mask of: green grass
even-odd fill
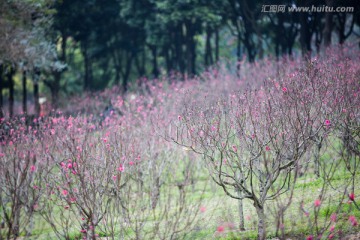
[[[256,229],[257,221],[257,217],[251,201],[246,199],[244,201],[244,207],[245,225],[246,231],[241,232],[236,228],[239,224],[238,215],[238,201],[227,196],[220,187],[207,178],[206,170],[204,168],[204,172],[198,173],[197,185],[193,191],[190,187],[187,195],[189,204],[195,204],[202,198],[202,204],[207,210],[203,213],[199,213],[198,220],[193,228],[187,230],[186,234],[178,236],[181,239],[211,239],[215,238],[220,239],[257,239],[257,233]],[[304,204],[304,208],[308,210],[310,214],[310,219],[312,222],[315,215],[314,199],[318,199],[325,181],[321,178],[317,178],[312,174],[311,168],[307,173],[298,179],[294,188],[295,193],[292,200],[292,203],[285,213],[285,235],[294,239],[300,239],[309,234],[314,234],[314,229],[309,228],[309,219],[299,209],[302,201]],[[330,215],[334,212],[339,211],[337,227],[341,227],[345,233],[350,233],[356,231],[355,227],[351,227],[348,221],[348,215],[353,215],[360,220],[360,212],[352,205],[347,203],[347,196],[341,203],[342,192],[338,192],[327,186],[322,198],[323,200],[320,208],[318,211],[318,221],[319,225],[324,226],[328,225]],[[44,219],[37,215],[35,219],[35,225],[32,235],[29,239],[57,239],[50,226]],[[267,235],[269,239],[276,237],[276,232],[275,219],[271,212],[276,205],[276,201],[267,201],[265,208],[265,212],[267,216]],[[336,188],[340,189],[347,184],[351,178],[351,174],[347,172],[342,164],[336,171],[332,178],[332,185]],[[216,230],[218,226],[222,225],[227,222],[232,222],[235,226],[234,230],[226,228],[223,233],[217,233]],[[80,239],[79,226],[73,225],[70,231],[70,239]],[[164,186],[167,193],[175,196],[178,195],[178,189],[170,184]],[[153,222],[158,220],[158,215],[147,217],[147,230]],[[285,193],[278,198],[278,201],[285,201],[289,197],[289,193]],[[135,235],[130,227],[125,234],[129,238]],[[61,208],[53,206],[55,215],[60,215]],[[327,161],[331,155],[323,155],[321,161],[323,162]],[[110,233],[97,232],[102,237],[110,236]],[[355,194],[360,192],[360,184],[356,184]],[[356,180],[356,183],[360,183],[359,175]],[[176,176],[177,179],[181,179],[181,174]],[[77,216],[71,214],[74,221]],[[324,236],[328,234],[328,230],[326,230]],[[166,225],[160,226],[165,229]]]

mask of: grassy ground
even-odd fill
[[[359,230],[359,227],[352,227],[348,221],[348,216],[353,215],[359,219],[360,213],[353,205],[348,203],[348,197],[342,198],[345,195],[341,191],[344,187],[348,185],[351,175],[343,168],[340,166],[332,178],[332,186],[325,184],[323,179],[309,173],[302,176],[296,182],[292,199],[291,204],[286,210],[284,216],[284,228],[285,236],[291,239],[304,239],[304,236],[311,234],[315,232],[315,225],[314,218],[317,216],[318,229],[325,228],[324,237],[329,234],[330,215],[334,212],[338,212],[338,221],[336,225],[336,230],[341,229],[347,236]],[[239,231],[238,201],[230,198],[224,193],[222,189],[206,177],[206,172],[200,175],[196,188],[188,192],[190,201],[196,203],[202,196],[203,200],[201,206],[202,210],[198,216],[198,220],[193,229],[188,230],[185,235],[181,235],[180,238],[185,239],[256,239],[257,219],[256,213],[251,201],[245,198],[244,203],[245,231]],[[278,210],[279,205],[285,204],[290,197],[290,193],[285,193],[275,201],[268,201],[265,207],[265,211],[267,219],[267,234],[269,239],[276,239],[276,221],[275,214]],[[35,225],[32,237],[21,237],[24,239],[37,239],[41,240],[50,239],[57,239],[51,228],[43,218],[37,215],[34,221]],[[72,229],[71,239],[80,239],[79,229],[74,226],[70,229]],[[319,208],[314,208],[314,201],[322,194],[322,202]],[[300,208],[301,204],[310,213],[308,218]],[[356,184],[355,194],[360,192],[360,184]],[[218,226],[224,226],[224,231],[217,231]],[[99,234],[100,239],[107,239],[105,234]],[[359,183],[360,178],[358,176],[355,183]],[[55,214],[60,211],[60,209],[56,209]],[[201,190],[206,186],[204,193]]]

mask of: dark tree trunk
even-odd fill
[[[60,87],[61,73],[59,72],[58,71],[55,75],[55,81],[53,87],[51,88],[52,98],[52,104],[54,109],[57,109],[59,105],[59,95]]]
[[[323,33],[324,37],[324,43],[325,47],[331,46],[332,25],[333,27],[333,13],[329,12],[326,12],[325,15],[325,24]],[[325,1],[327,6],[332,7],[334,4],[334,0],[327,0]]]
[[[85,71],[84,78],[84,89],[85,91],[89,90],[91,85],[92,79],[92,71],[91,60],[89,55],[88,50],[86,43],[85,43],[83,47],[83,51],[82,51],[84,59],[84,67]]]
[[[307,58],[311,53],[311,36],[309,22],[308,17],[308,13],[299,13],[300,15],[300,25],[301,23],[300,32],[300,43],[303,57]]]
[[[296,24],[292,23],[290,35],[289,33],[289,37],[287,41],[288,56],[292,57],[292,49],[294,45],[295,41],[296,38],[298,34],[298,30],[295,25]]]
[[[15,69],[13,67],[9,67],[9,71],[8,71],[7,75],[9,86],[9,116],[11,119],[14,115],[14,85],[13,76],[15,72]]]
[[[195,75],[196,73],[196,45],[195,38],[197,22],[196,21],[194,22],[187,21],[184,25],[186,29],[186,49],[188,64],[188,68],[187,70],[191,75]]]
[[[178,66],[178,70],[183,74],[185,73],[185,65],[183,57],[183,35],[182,24],[180,24],[176,30],[175,35],[174,41],[175,51],[175,60]]]
[[[154,45],[150,47],[152,55],[153,59],[152,57],[153,70],[152,72],[154,77],[157,78],[158,78],[159,74],[158,66],[157,53],[157,47]]]
[[[143,48],[140,55],[138,54],[136,54],[135,58],[134,56],[135,61],[135,65],[138,72],[139,77],[141,77],[145,76],[145,51]]]
[[[236,74],[237,72],[237,77],[240,78],[241,62],[241,43],[242,39],[241,41],[240,33],[238,31],[237,44],[237,61],[236,66],[237,70]]]
[[[3,66],[4,65],[0,64],[0,118],[3,118],[4,117],[3,108],[3,96],[2,91],[4,86],[3,71]]]
[[[22,104],[22,110],[24,115],[26,116],[27,114],[27,88],[26,84],[27,80],[26,72],[24,69],[22,77],[22,87],[23,93],[22,91],[23,95],[22,93],[23,96],[22,101],[23,99]]]
[[[212,31],[209,26],[208,28],[207,26],[206,37],[205,53],[204,57],[205,55],[204,63],[205,61],[205,66],[207,66],[207,67],[213,64],[213,57],[211,43],[211,39]]]
[[[39,100],[39,87],[40,73],[39,69],[35,68],[34,70],[33,85],[34,103],[35,115],[36,117],[40,117],[41,108]]]
[[[219,60],[219,29],[217,28],[215,32],[215,60],[217,64]]]
[[[122,84],[123,90],[125,93],[128,89],[128,82],[131,70],[133,58],[134,56],[134,54],[130,52],[131,53],[127,53],[128,56],[126,60],[126,66],[125,71],[123,75],[123,80]]]
[[[167,74],[171,74],[169,73],[173,70],[172,65],[172,61],[169,53],[170,49],[169,48],[168,50],[169,46],[167,46],[164,48],[164,52],[165,60],[166,64]]]
[[[190,37],[190,42],[189,40],[190,46],[190,58],[191,68],[190,70],[192,75],[195,75],[196,73],[196,43],[194,38],[194,34],[196,33],[192,33]]]
[[[40,109],[39,96],[39,85],[37,81],[34,81],[33,87],[34,95],[35,112],[35,116],[39,117],[40,115],[41,107]]]
[[[57,109],[59,105],[59,101],[60,83],[62,74],[64,70],[58,70],[53,72],[54,78],[54,82],[51,87],[50,89],[52,94],[52,107],[55,109]],[[67,43],[66,45],[67,39],[67,38],[66,34],[62,33],[61,44],[61,54],[60,59],[62,62],[66,62],[66,49]]]
[[[346,30],[347,14],[345,13],[337,13],[338,25],[339,43],[339,44],[343,44],[345,41],[351,34],[353,30],[354,25],[356,16],[353,13],[352,20],[348,31],[346,34]]]

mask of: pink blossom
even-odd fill
[[[200,212],[202,213],[206,212],[206,207],[202,206],[200,208]]]
[[[333,213],[330,217],[330,219],[332,222],[336,222],[337,215],[335,214],[337,213]]]
[[[68,191],[64,189],[62,192],[62,193],[65,197],[68,193]]]
[[[328,126],[330,126],[331,123],[330,120],[326,119],[325,121],[325,125]]]
[[[115,175],[113,175],[112,178],[114,181],[116,180],[117,176]]]
[[[357,220],[355,216],[349,216],[349,220],[352,225],[353,226],[357,226],[358,224]]]
[[[124,168],[121,163],[120,165],[117,169],[118,171],[123,172],[124,170]]]
[[[333,239],[334,238],[334,234],[332,232],[328,237],[328,239]]]
[[[310,235],[305,239],[308,240],[313,240],[315,238],[311,235]]]
[[[71,169],[72,167],[72,163],[68,163],[67,166],[67,168]]]
[[[86,233],[86,230],[85,229],[81,229],[80,232],[82,233]]]
[[[234,152],[237,152],[237,148],[234,144],[232,147]]]
[[[217,228],[217,232],[220,232],[218,233],[224,232],[225,228],[224,226],[218,226]]]
[[[33,172],[36,170],[36,166],[34,165],[33,164],[30,168],[30,171]]]
[[[321,201],[318,199],[317,198],[314,202],[314,205],[315,207],[319,207],[321,205]]]
[[[268,146],[266,146],[265,149],[266,151],[270,151],[270,147]]]
[[[282,90],[284,93],[287,92],[287,88],[285,87],[283,87]]]
[[[179,114],[178,116],[178,120],[181,121],[182,119],[182,118]]]
[[[355,199],[355,197],[354,193],[350,193],[349,195],[349,199],[352,201],[356,200]]]
[[[335,228],[335,225],[332,225],[329,230],[331,232],[333,232]]]

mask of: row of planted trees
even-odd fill
[[[90,240],[104,235],[115,239],[169,239],[182,238],[203,227],[199,221],[199,211],[204,203],[203,192],[207,185],[202,181],[205,168],[213,181],[219,185],[229,197],[237,199],[239,204],[239,228],[244,231],[246,227],[243,211],[244,202],[250,200],[258,216],[257,227],[259,239],[266,239],[266,231],[270,226],[270,215],[274,216],[277,236],[285,240],[288,210],[297,203],[308,224],[303,234],[327,237],[335,237],[335,230],[347,230],[342,220],[348,221],[352,227],[357,227],[355,196],[359,158],[359,56],[346,49],[336,49],[337,55],[332,52],[308,62],[294,61],[283,62],[282,66],[267,60],[248,66],[244,65],[240,80],[225,69],[216,69],[206,72],[197,79],[180,82],[170,78],[157,82],[144,82],[139,89],[123,98],[109,90],[104,94],[113,106],[99,118],[93,110],[101,99],[93,97],[86,98],[86,103],[77,100],[72,107],[78,109],[87,106],[78,117],[64,117],[59,112],[50,117],[35,119],[31,126],[22,119],[2,122],[0,151],[1,155],[0,170],[0,211],[2,219],[1,238],[7,239],[34,235],[34,230],[47,232],[50,227],[53,233],[48,236],[69,239],[77,235]],[[320,177],[322,184],[320,191],[309,196],[302,196],[298,184],[315,180]],[[326,202],[333,204],[322,217],[319,215]],[[340,203],[349,198],[353,204],[350,210]],[[187,148],[179,148],[173,141]],[[271,209],[267,208],[269,202],[273,203]],[[95,106],[91,111],[88,105]],[[309,210],[314,203],[313,211]]]

